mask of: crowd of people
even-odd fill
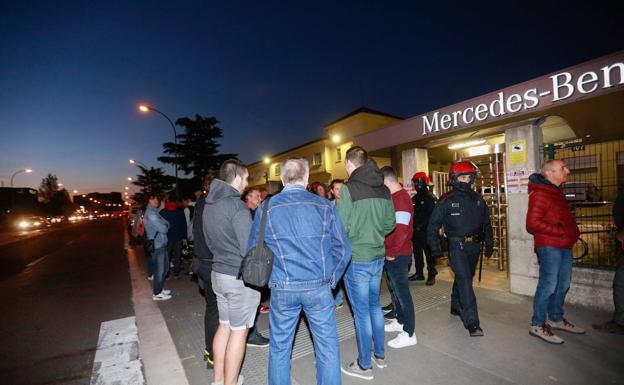
[[[217,175],[206,175],[204,193],[198,191],[195,202],[184,198],[179,205],[172,195],[162,203],[157,195],[149,196],[144,216],[149,278],[153,280],[153,300],[169,300],[172,293],[164,287],[171,266],[174,279],[181,274],[180,253],[192,242],[194,259],[192,268],[205,295],[205,358],[213,370],[213,384],[242,384],[244,380],[240,370],[247,346],[269,346],[268,384],[291,384],[291,355],[296,326],[303,311],[314,342],[318,384],[340,384],[342,374],[366,380],[374,379],[373,367],[383,369],[387,367],[385,347],[402,348],[417,344],[415,312],[409,282],[426,280],[426,285],[435,285],[436,260],[446,250],[454,274],[450,313],[459,317],[471,337],[483,336],[472,281],[480,255],[490,256],[493,251],[493,236],[486,203],[474,188],[479,169],[466,160],[454,163],[449,172],[451,191],[438,199],[431,193],[428,174],[419,171],[412,178],[414,189],[411,195],[399,181],[396,171],[388,166],[379,169],[363,148],[355,146],[348,150],[345,157],[348,180],[335,179],[328,185],[309,181],[309,165],[306,159],[288,159],[281,164],[282,191],[272,196],[265,190],[247,186],[248,170],[237,159],[224,162]],[[552,329],[581,334],[585,331],[564,318],[563,304],[570,282],[572,261],[571,250],[579,235],[575,219],[560,188],[569,173],[562,160],[545,162],[540,172],[530,177],[526,228],[534,236],[540,271],[529,334],[551,343],[564,342]],[[267,288],[247,286],[240,277],[242,259],[257,244],[260,236],[275,257]],[[341,362],[335,312],[347,301],[353,313],[358,354],[352,361]],[[258,312],[268,313],[270,336],[260,336],[255,327]],[[385,272],[392,303],[382,307],[380,297],[382,276]],[[622,322],[621,302],[612,323]],[[396,333],[386,344],[385,333]],[[265,226],[261,226],[263,212],[267,212]],[[409,276],[413,260],[415,273]],[[263,297],[268,299],[268,304],[260,304]]]

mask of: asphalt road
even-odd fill
[[[124,229],[122,221],[105,220],[71,226],[24,240],[0,246],[0,384],[50,385],[55,384],[88,384],[90,377],[101,322],[134,315],[131,299],[131,287],[127,258],[124,247]]]

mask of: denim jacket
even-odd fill
[[[351,258],[351,246],[345,229],[341,222],[336,210],[328,200],[306,191],[302,185],[294,184],[285,187],[283,191],[270,199],[265,235],[265,243],[275,256],[271,276],[268,284],[269,288],[293,290],[309,290],[329,284],[334,288],[343,274]],[[252,227],[248,245],[249,250],[257,244],[261,217],[264,208],[264,204],[257,209]]]
[[[159,213],[159,209],[148,205],[144,217],[144,228],[147,239],[154,240],[154,246],[156,249],[161,248],[166,246],[168,241],[167,234],[169,228],[169,224]]]

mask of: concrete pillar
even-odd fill
[[[411,178],[417,171],[423,171],[429,174],[428,166],[429,162],[427,149],[411,148],[413,149],[402,150],[402,168],[403,182],[406,189],[411,190],[413,189]]]
[[[526,215],[528,207],[528,198],[527,185],[529,175],[539,170],[543,162],[543,138],[541,129],[538,125],[529,124],[510,128],[505,130],[505,142],[506,154],[505,158],[507,191],[507,233],[508,237],[510,289],[512,293],[532,296],[535,292],[539,268],[534,251],[533,236],[526,231]]]

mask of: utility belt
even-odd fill
[[[475,234],[473,235],[469,235],[461,237],[454,237],[450,236],[446,238],[450,241],[457,242],[472,242],[477,243],[481,241],[481,238],[479,234]]]

